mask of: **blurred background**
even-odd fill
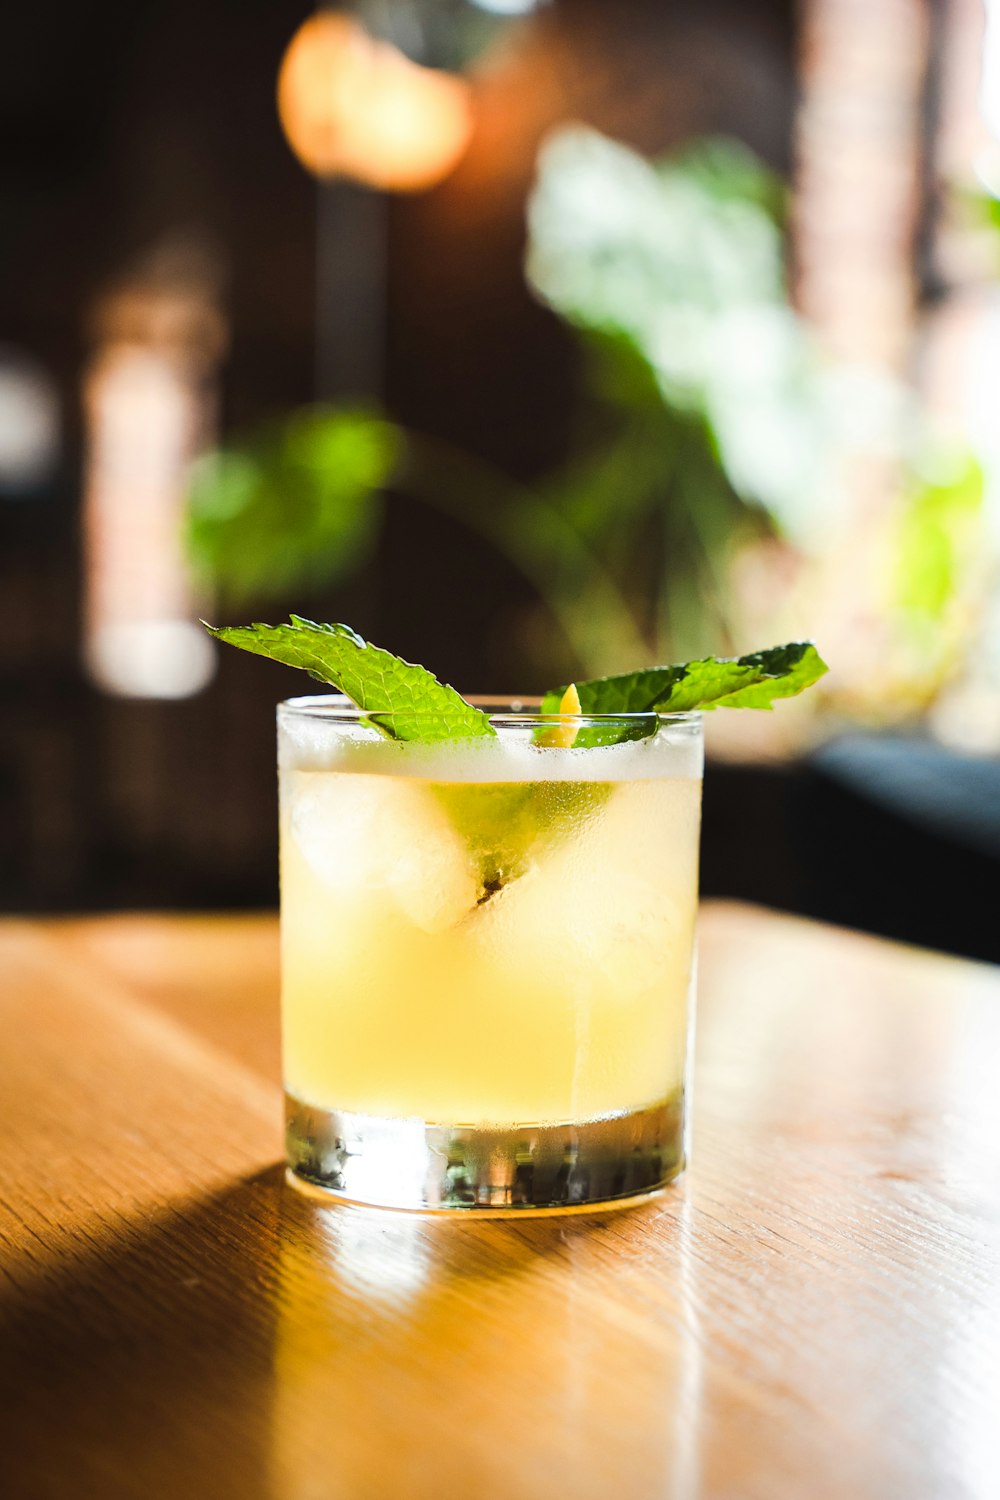
[[[304,688],[298,673],[215,647],[196,620],[338,619],[470,692],[535,692],[575,677],[813,637],[832,667],[820,688],[774,712],[709,714],[703,887],[985,958],[1000,959],[1000,4],[960,0],[372,0],[320,10],[291,0],[105,0],[85,8],[55,0],[7,16],[0,79],[5,167],[0,191],[0,904],[6,911],[269,905],[277,899],[273,705]]]

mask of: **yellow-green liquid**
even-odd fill
[[[696,900],[700,781],[691,777],[609,782],[460,783],[334,770],[283,770],[281,843],[284,1069],[288,1093],[317,1108],[464,1125],[587,1120],[653,1105],[676,1095],[683,1084]]]

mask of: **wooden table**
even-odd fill
[[[911,1500],[1000,1496],[1000,972],[737,906],[711,906],[704,915],[694,1166],[680,1186],[641,1207],[598,1216],[463,1222],[316,1205],[284,1186],[279,1157],[276,929],[270,918],[129,917],[0,925],[0,1487],[5,1500],[238,1497],[242,1500],[607,1500],[708,1496],[729,1500]]]

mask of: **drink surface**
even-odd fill
[[[326,757],[282,746],[281,845],[284,1063],[288,1093],[314,1107],[466,1125],[595,1119],[676,1098],[683,1085],[697,887],[701,752],[680,741],[676,747],[626,745],[591,752],[497,747],[473,762],[380,754],[377,746],[340,748]],[[422,775],[397,774],[415,763]]]

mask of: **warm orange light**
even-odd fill
[[[413,63],[392,44],[372,38],[357,21],[344,14],[326,12],[308,19],[294,36],[283,59],[278,80],[278,109],[284,132],[301,163],[318,176],[347,176],[384,190],[419,191],[442,179],[460,159],[472,130],[469,86],[460,78]]]

